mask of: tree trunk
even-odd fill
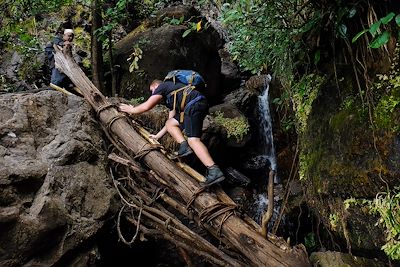
[[[102,44],[96,37],[94,33],[97,29],[101,28],[102,26],[101,4],[99,0],[92,0],[92,18],[91,41],[91,59],[93,82],[94,84],[103,94],[107,92],[104,91],[103,66],[103,55]]]
[[[56,48],[55,60],[57,68],[64,72],[80,90],[86,99],[98,113],[100,121],[113,134],[131,151],[136,155],[142,154],[141,161],[166,181],[172,189],[176,191],[187,204],[196,214],[204,228],[205,228],[227,245],[233,247],[251,262],[253,266],[294,266],[298,267],[311,266],[303,246],[292,247],[282,242],[279,246],[266,239],[248,223],[232,210],[227,202],[222,202],[222,198],[229,199],[226,194],[221,197],[222,191],[217,194],[213,191],[213,187],[199,193],[200,187],[198,182],[162,153],[156,150],[151,150],[147,153],[142,153],[151,146],[143,136],[136,131],[124,115],[118,112],[85,75],[67,51],[62,51]]]
[[[115,66],[114,63],[113,45],[112,40],[112,33],[110,30],[108,38],[109,46],[109,53],[110,69],[112,81],[111,88],[111,95],[113,96],[117,96],[118,92],[117,91],[117,71]]]

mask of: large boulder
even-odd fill
[[[0,96],[0,244],[0,266],[49,266],[55,264],[65,255],[81,246],[101,228],[105,220],[112,210],[115,192],[109,182],[109,177],[106,167],[106,156],[102,148],[101,131],[94,121],[90,106],[78,96],[66,96],[54,91],[43,91],[38,93],[6,94]]]
[[[369,205],[362,203],[368,201],[373,201],[380,192],[394,192],[399,183],[400,171],[400,160],[399,156],[400,142],[400,134],[390,129],[379,128],[377,121],[378,116],[374,113],[368,113],[362,103],[357,103],[358,97],[350,97],[351,90],[357,90],[351,86],[343,87],[340,92],[328,81],[323,83],[312,105],[304,131],[301,135],[300,170],[303,185],[308,205],[318,216],[325,227],[331,231],[340,242],[359,255],[369,255],[372,251],[384,258],[385,256],[381,248],[386,242],[384,225],[375,226],[379,218],[373,215]],[[388,121],[397,127],[400,116],[398,108],[389,113],[385,114]],[[374,112],[380,107],[377,103]],[[375,120],[372,126],[371,119]]]
[[[204,29],[205,20],[202,25],[203,29],[198,32],[195,30],[185,37],[181,37],[188,28],[187,23],[176,25],[166,23],[161,25],[157,24],[144,24],[129,34],[124,38],[115,44],[115,65],[119,66],[118,76],[120,81],[120,90],[119,95],[128,99],[150,95],[149,85],[153,79],[163,79],[170,70],[177,69],[192,69],[197,71],[206,79],[207,86],[205,90],[205,94],[211,103],[216,103],[220,101],[222,89],[220,86],[221,72],[221,60],[219,56],[218,51],[222,44],[217,33],[211,28]],[[194,10],[186,7],[175,7],[174,10],[169,10],[169,12],[161,12],[162,21],[167,22],[174,18],[179,19],[180,16],[192,18],[193,22],[197,22],[202,19]],[[136,56],[142,56],[138,61],[138,68],[132,72],[128,72],[130,63],[126,60],[131,56],[136,48]],[[181,8],[181,12],[176,11]]]

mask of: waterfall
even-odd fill
[[[271,80],[271,76],[269,74],[265,76],[264,85],[264,89],[262,93],[258,98],[259,117],[260,125],[259,129],[262,148],[261,149],[262,157],[268,160],[270,164],[270,168],[275,172],[274,181],[275,184],[278,184],[277,167],[272,127],[272,122],[269,105],[269,84]],[[255,222],[261,223],[262,216],[266,212],[268,205],[268,198],[266,190],[266,186],[262,188],[260,188],[261,192],[258,192],[255,196],[255,201],[253,205],[253,209],[255,214]],[[276,219],[279,213],[280,209],[280,205],[274,203],[274,211],[270,222],[268,223],[270,228]],[[279,202],[279,197],[275,196],[274,198],[274,202]],[[268,173],[265,173],[266,181],[268,178]]]
[[[260,224],[262,220],[262,218],[267,209],[269,204],[268,197],[266,193],[261,193],[255,196],[255,201],[252,208],[253,208],[254,212],[254,218],[253,218],[256,222]],[[274,197],[274,208],[272,217],[269,222],[268,227],[271,228],[278,217],[280,213],[281,207],[282,206],[275,204],[279,201],[278,197]]]
[[[275,152],[272,129],[272,123],[269,105],[269,84],[271,80],[271,76],[268,74],[265,79],[264,86],[264,90],[262,94],[258,98],[259,111],[260,121],[260,134],[263,144],[263,151],[264,155],[269,161],[271,165],[271,169],[276,172],[277,168]]]

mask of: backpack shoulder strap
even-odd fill
[[[184,119],[184,111],[186,99],[188,94],[192,93],[191,92],[195,87],[196,86],[188,85],[183,87],[182,87],[171,92],[170,94],[172,97],[172,95],[174,96],[173,107],[172,109],[175,110],[176,106],[177,96],[178,92],[184,91],[183,92],[183,94],[182,99],[180,105],[180,117],[179,122],[182,123]]]

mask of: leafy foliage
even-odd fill
[[[400,189],[398,186],[393,192],[383,193],[378,194],[375,199],[371,204],[371,212],[375,214],[379,214],[381,218],[378,222],[386,227],[386,238],[387,242],[382,248],[389,257],[394,260],[400,260]]]
[[[222,112],[216,112],[215,117],[215,122],[220,125],[225,129],[227,133],[227,137],[229,138],[233,135],[239,143],[249,131],[249,125],[246,119],[238,117],[234,118],[226,118]]]
[[[346,210],[351,206],[355,206],[357,205],[363,208],[368,210],[371,215],[378,215],[379,219],[376,225],[380,224],[385,227],[386,237],[387,242],[382,248],[389,257],[393,260],[400,260],[400,187],[395,187],[393,191],[383,192],[377,194],[374,200],[358,199],[351,198],[344,201],[344,206]]]
[[[314,74],[307,75],[309,76],[304,76],[296,85],[293,90],[292,100],[294,109],[297,120],[297,124],[299,132],[303,132],[306,128],[308,120],[308,116],[310,115],[312,109],[312,105],[314,101],[317,97],[321,87],[324,81],[324,78]]]
[[[143,52],[140,48],[138,44],[137,43],[134,47],[133,51],[129,58],[126,60],[131,62],[129,68],[129,72],[132,72],[139,69],[139,65],[138,63],[141,58],[142,58],[142,54]]]
[[[367,29],[365,29],[354,36],[352,40],[353,43],[357,41],[357,39],[358,39],[366,33],[370,33],[374,39],[370,42],[369,47],[372,48],[379,48],[386,44],[388,42],[391,35],[388,30],[381,32],[380,28],[382,27],[380,26],[386,25],[395,18],[396,25],[400,27],[400,14],[396,15],[395,13],[391,12],[384,17],[380,19],[373,24]]]
[[[395,132],[400,132],[399,120],[400,106],[400,86],[399,59],[400,45],[398,42],[395,51],[395,56],[389,72],[388,74],[377,74],[379,81],[374,84],[375,93],[379,98],[378,103],[374,111],[374,122],[377,127]]]
[[[234,59],[238,61],[243,70],[249,71],[255,74],[268,70],[268,66],[273,65],[275,72],[289,74],[288,78],[291,79],[293,68],[293,63],[295,55],[301,52],[301,45],[294,42],[294,37],[301,32],[297,21],[290,21],[291,25],[287,25],[284,16],[289,14],[294,10],[290,10],[291,5],[285,5],[280,2],[248,1],[237,1],[233,3],[224,3],[222,10],[222,20],[227,27],[230,36],[232,40],[229,45],[229,49]]]
[[[200,32],[209,28],[209,22],[204,22],[203,18],[192,17],[188,20],[185,21],[185,17],[181,16],[179,19],[175,18],[164,18],[167,20],[166,23],[172,25],[185,25],[187,28],[182,35],[183,39],[184,38],[193,32]]]
[[[158,10],[168,2],[167,0],[163,0],[159,1],[155,0],[146,0],[142,1],[136,0],[116,0],[109,3],[105,6],[103,14],[103,27],[96,30],[95,34],[97,39],[105,45],[104,49],[108,49],[109,44],[105,42],[109,37],[113,30],[120,26],[125,26],[134,20],[138,20],[146,18],[150,16],[154,12]]]
[[[36,17],[41,15],[59,10],[63,6],[72,4],[73,0],[63,0],[57,1],[53,0],[49,1],[41,0],[30,1],[18,0],[14,1],[6,0],[0,2],[0,10],[2,10],[2,18],[0,21],[0,38],[1,42],[6,43],[13,37],[16,35],[16,34],[22,38],[20,39],[22,43],[28,43],[32,40],[24,40],[24,38],[32,39],[26,36],[29,35],[34,35],[29,30],[32,28],[27,25],[29,21],[36,24]]]

